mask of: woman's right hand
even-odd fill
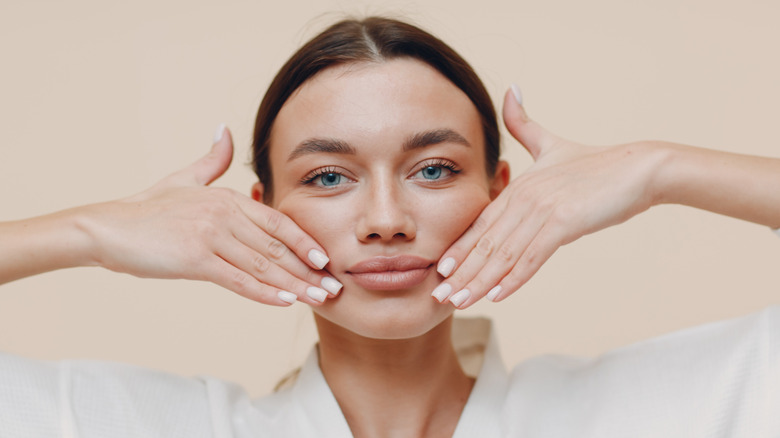
[[[283,213],[229,189],[207,187],[225,172],[230,164],[233,152],[232,138],[228,130],[220,125],[211,151],[193,164],[165,178],[147,190],[125,199],[82,207],[72,210],[78,228],[87,236],[86,259],[79,264],[95,265],[141,277],[190,279],[210,281],[250,299],[267,304],[285,306],[298,300],[315,306],[339,291],[342,285],[322,271],[328,260],[322,247]]]

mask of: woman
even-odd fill
[[[543,359],[522,364],[510,377],[503,371],[493,343],[483,338],[475,345],[486,350],[477,374],[465,371],[452,344],[454,308],[465,308],[484,296],[497,301],[519,288],[560,245],[628,218],[658,203],[682,203],[776,227],[780,224],[779,161],[723,154],[678,145],[644,142],[604,148],[587,148],[555,137],[526,117],[516,88],[506,94],[503,113],[506,126],[536,159],[534,167],[510,183],[507,163],[499,162],[496,120],[486,92],[466,62],[437,39],[409,25],[385,18],[337,23],[301,48],[277,75],[261,105],[255,132],[255,167],[260,181],[251,192],[255,202],[229,191],[203,188],[226,169],[232,150],[229,132],[220,127],[211,154],[143,193],[122,201],[86,207],[2,226],[2,282],[62,267],[93,264],[141,276],[207,279],[264,304],[289,305],[298,300],[313,306],[321,341],[290,388],[253,402],[238,388],[212,379],[192,380],[122,366],[88,363],[43,364],[2,356],[4,399],[0,423],[14,435],[115,436],[523,436],[650,436],[758,433],[779,430],[769,412],[776,401],[778,310],[630,347],[591,364],[561,359]]]

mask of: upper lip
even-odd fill
[[[365,273],[395,271],[405,271],[417,269],[424,269],[430,267],[433,263],[432,261],[418,256],[408,255],[399,255],[395,256],[379,256],[366,259],[357,263],[346,271],[354,274]]]

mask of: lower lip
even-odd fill
[[[390,271],[357,273],[350,273],[351,277],[358,285],[367,290],[399,290],[411,288],[418,285],[424,281],[430,269],[430,267],[401,271]]]

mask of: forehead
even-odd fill
[[[327,137],[346,141],[354,145],[384,143],[388,146],[399,143],[410,135],[426,130],[442,128],[455,129],[476,147],[483,148],[482,132],[479,114],[467,95],[434,68],[418,60],[402,58],[388,61],[352,63],[328,68],[307,81],[287,100],[276,118],[271,134],[271,161],[276,163],[275,157],[280,159],[300,142],[310,137]]]

